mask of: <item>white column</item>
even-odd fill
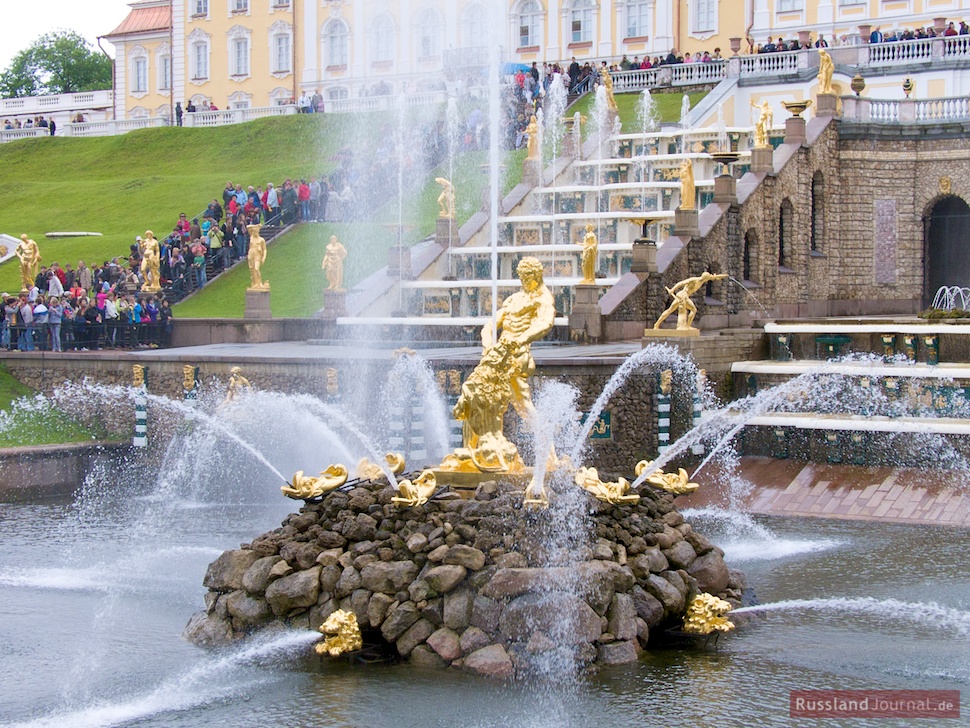
[[[560,36],[562,19],[558,0],[549,0],[547,13],[545,17],[545,26],[543,34],[543,39],[545,43],[545,52],[544,57],[550,61],[568,60],[562,50]]]
[[[652,55],[664,57],[670,52],[674,44],[673,24],[674,16],[673,0],[658,0],[654,7],[654,36],[649,47]]]
[[[767,36],[773,32],[773,25],[771,21],[771,12],[769,6],[769,0],[755,0],[753,24],[751,32],[756,43],[762,43],[766,41]]]
[[[822,25],[829,25],[830,27],[834,22],[834,3],[830,0],[818,0],[817,11],[817,25],[821,28]],[[831,32],[831,27],[822,31],[827,34]]]
[[[350,76],[356,80],[366,76],[367,42],[367,30],[369,18],[364,11],[364,6],[362,2],[355,9],[353,23],[351,27],[352,59],[353,67]]]
[[[185,18],[186,12],[185,3],[192,0],[176,0],[172,5],[172,38],[171,42],[172,48],[172,85],[174,102],[180,102],[183,106],[183,112],[186,99],[185,93],[187,72],[187,56],[185,24]]]
[[[303,9],[303,16],[300,20],[303,30],[303,48],[304,62],[301,76],[303,85],[307,86],[319,84],[322,78],[319,61],[320,43],[318,12],[319,3],[309,0],[301,3],[299,7]]]
[[[598,9],[599,13],[597,24],[599,32],[599,44],[595,46],[597,55],[611,57],[617,52],[613,45],[613,39],[614,7],[618,0],[606,1],[608,0],[600,0]]]
[[[410,0],[401,0],[399,12],[399,37],[397,45],[397,57],[395,61],[395,70],[402,70],[408,78],[417,72],[417,49],[413,37],[412,12]]]

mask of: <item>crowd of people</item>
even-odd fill
[[[56,123],[53,118],[48,120],[42,115],[34,117],[29,117],[22,122],[17,118],[4,120],[2,128],[6,131],[22,129],[42,128],[47,129],[50,135],[54,136],[56,132]]]
[[[2,293],[3,315],[0,325],[0,348],[7,350],[34,351],[96,350],[104,348],[128,348],[169,346],[172,327],[172,312],[169,302],[159,294],[140,294],[136,275],[125,269],[116,258],[92,269],[80,260],[76,270],[69,264],[62,268],[55,262],[41,268],[30,290],[14,295]]]

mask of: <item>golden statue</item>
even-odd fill
[[[610,111],[618,114],[618,110],[613,91],[613,81],[608,69],[605,65],[601,67],[600,72],[601,80],[605,89],[606,93],[607,104]]]
[[[254,389],[248,379],[242,375],[242,369],[238,366],[233,366],[230,370],[230,377],[226,395],[224,400],[224,404],[237,400],[242,397],[244,392],[250,392]]]
[[[819,65],[818,80],[819,86],[818,93],[823,94],[833,94],[832,81],[834,70],[834,64],[829,53],[823,49],[819,49]]]
[[[680,468],[677,473],[665,473],[660,469],[653,469],[653,462],[644,460],[636,464],[635,473],[638,477],[646,471],[653,470],[644,480],[674,495],[682,495],[695,491],[700,487],[697,483],[690,482],[688,474],[684,468]]]
[[[366,457],[360,460],[357,466],[356,471],[357,477],[368,480],[375,480],[383,476],[384,470],[377,464],[373,463]],[[406,466],[405,458],[399,453],[387,453],[385,456],[385,461],[388,467],[394,475],[398,475],[402,473]]]
[[[192,391],[197,387],[198,383],[197,379],[198,371],[198,367],[188,364],[183,366],[183,389],[187,391]]]
[[[555,313],[553,296],[544,283],[542,265],[536,258],[526,257],[519,262],[517,270],[523,289],[506,298],[499,312],[494,333],[490,323],[482,328],[483,355],[480,362],[461,386],[461,393],[452,415],[464,422],[463,433],[464,446],[445,458],[441,469],[468,472],[521,472],[524,466],[515,446],[503,434],[504,415],[510,403],[523,420],[531,421],[534,411],[528,379],[535,370],[535,363],[531,355],[531,343],[543,337],[553,328]],[[497,342],[494,335],[500,330]]]
[[[146,384],[146,367],[143,365],[136,364],[132,366],[133,372],[133,385],[135,388],[144,387]]]
[[[251,278],[251,284],[248,290],[267,290],[270,288],[268,280],[263,282],[261,274],[261,267],[265,262],[267,253],[266,242],[259,234],[261,227],[260,223],[246,226],[250,237],[248,253],[248,262]]]
[[[595,284],[595,277],[598,254],[598,240],[592,224],[586,224],[586,232],[582,242],[583,248],[581,255],[581,265],[583,277],[580,285]]]
[[[456,216],[455,211],[455,194],[453,185],[449,180],[443,177],[439,177],[434,180],[443,188],[437,200],[440,209],[438,217],[442,219],[447,219],[454,220]]]
[[[310,499],[319,497],[336,489],[345,484],[349,476],[348,468],[341,464],[333,464],[319,474],[319,477],[305,476],[303,471],[298,471],[293,477],[292,483],[281,487],[282,493],[291,499]]]
[[[151,230],[147,230],[142,241],[139,246],[142,256],[140,267],[144,282],[141,288],[142,292],[157,292],[161,290],[159,269],[160,263],[160,247]]]
[[[331,235],[322,263],[322,269],[325,273],[328,283],[327,290],[343,290],[343,262],[347,255],[347,249],[340,243],[335,235]]]
[[[696,207],[696,202],[695,181],[692,160],[688,158],[682,160],[679,171],[680,185],[680,209],[685,210],[694,210]]]
[[[768,100],[763,100],[760,105],[750,102],[753,108],[759,109],[760,113],[759,118],[755,125],[755,148],[768,148],[771,146],[768,140],[768,135],[770,130],[773,125],[773,114]]]
[[[665,369],[660,374],[660,382],[661,392],[666,395],[671,393],[673,374],[672,369]]]
[[[726,279],[726,274],[715,274],[705,271],[703,274],[680,281],[673,288],[665,287],[668,292],[673,298],[672,304],[661,314],[653,328],[658,330],[669,315],[676,311],[678,315],[676,330],[693,330],[692,324],[696,316],[698,309],[691,299],[692,295],[699,291],[708,281]]]
[[[525,131],[528,136],[527,145],[527,159],[534,160],[539,158],[539,138],[537,117],[533,114]]]
[[[347,652],[351,652],[361,649],[363,644],[361,634],[356,615],[352,612],[343,610],[337,610],[330,615],[317,630],[329,637],[315,645],[315,651],[319,654],[328,654],[333,658]]]
[[[601,482],[596,468],[590,468],[582,467],[575,473],[575,482],[599,500],[616,505],[638,503],[641,496],[634,494],[629,494],[630,483],[622,477],[616,482]]]
[[[22,283],[22,290],[28,291],[34,287],[35,281],[38,274],[40,262],[42,259],[37,243],[32,239],[28,238],[27,234],[21,234],[21,241],[17,246],[15,250],[15,254],[20,262],[20,271]]]
[[[728,612],[732,609],[732,605],[728,602],[708,593],[699,593],[690,603],[684,617],[683,631],[689,633],[707,635],[715,631],[728,632],[734,629],[735,625],[724,616]]]
[[[393,503],[407,507],[417,507],[425,504],[434,494],[437,489],[436,475],[430,470],[424,470],[413,482],[407,479],[399,481],[399,489],[400,497],[391,497]]]

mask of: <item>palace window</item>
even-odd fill
[[[270,61],[271,73],[284,75],[290,73],[292,69],[292,26],[282,21],[278,21],[270,27]]]
[[[462,17],[462,46],[468,48],[486,46],[491,35],[488,31],[488,14],[486,8],[482,5],[477,3],[466,7]]]
[[[542,10],[539,4],[536,0],[527,0],[521,5],[519,17],[519,26],[518,47],[523,48],[537,46],[541,44],[540,35],[540,31],[542,20]]]
[[[350,32],[346,23],[339,19],[332,19],[324,29],[324,56],[327,67],[345,67],[348,63],[348,51]]]
[[[639,0],[631,0],[627,5],[627,26],[626,37],[631,38],[642,37],[646,37],[650,35],[650,12],[652,3]]]
[[[778,13],[795,12],[800,12],[804,10],[805,4],[804,0],[778,0]]]
[[[132,93],[147,93],[148,89],[148,62],[147,57],[138,57],[133,60],[132,89]]]
[[[205,33],[198,29],[189,35],[191,80],[197,82],[209,80],[209,55],[210,51],[209,38]]]
[[[231,4],[230,8],[232,13],[249,13],[249,0],[230,0]]]
[[[159,92],[166,92],[172,90],[172,57],[170,47],[166,44],[159,48],[157,59],[157,68],[158,88]]]
[[[441,55],[443,31],[443,24],[440,13],[432,8],[427,8],[418,15],[416,22],[416,30],[417,52],[419,58],[429,58],[436,57]]]
[[[381,15],[374,19],[371,29],[371,58],[373,62],[380,63],[393,61],[395,52],[395,29],[393,21],[388,15]]]
[[[193,7],[194,11],[193,16],[207,16],[209,8],[208,0],[194,0]]]
[[[696,3],[692,3],[694,12],[693,31],[697,33],[713,32],[716,30],[717,18],[717,0],[697,0]]]
[[[241,26],[235,26],[228,32],[229,44],[229,67],[230,77],[238,80],[250,76],[250,30]]]
[[[574,0],[570,17],[570,43],[580,43],[591,42],[593,37],[593,12],[594,12],[592,0]]]

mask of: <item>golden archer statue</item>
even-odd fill
[[[581,263],[583,278],[581,282],[582,285],[591,284],[595,284],[595,276],[598,252],[598,239],[594,231],[594,226],[591,224],[586,224],[586,232],[582,242],[583,248],[581,255]]]
[[[680,209],[685,210],[694,210],[696,206],[696,200],[695,183],[692,159],[686,158],[682,161],[679,172],[680,176]]]
[[[819,86],[818,93],[823,94],[828,94],[833,93],[832,81],[834,70],[834,64],[829,53],[823,49],[819,49],[819,65],[818,80]]]
[[[248,262],[251,278],[251,285],[248,290],[268,290],[270,287],[268,281],[263,281],[261,275],[261,267],[265,262],[267,253],[266,242],[259,234],[261,227],[260,223],[247,226],[250,237],[248,256]]]
[[[671,288],[665,288],[674,299],[669,307],[663,312],[654,325],[653,329],[660,329],[662,323],[674,312],[678,313],[677,330],[692,330],[692,325],[698,310],[690,297],[702,288],[709,281],[726,279],[727,274],[713,274],[707,271],[700,275],[679,282]]]
[[[28,238],[27,234],[21,234],[21,241],[17,246],[15,250],[15,254],[20,262],[20,271],[22,282],[22,289],[29,291],[34,285],[39,269],[40,262],[42,259],[37,243],[32,239]]]
[[[554,324],[555,309],[553,297],[543,280],[542,264],[536,258],[526,257],[519,262],[517,271],[523,288],[504,300],[494,329],[501,332],[497,339],[489,323],[482,328],[483,355],[480,363],[461,386],[461,394],[453,411],[455,418],[464,421],[463,433],[464,447],[447,456],[441,466],[442,470],[470,472],[520,472],[524,467],[515,446],[505,438],[503,431],[504,414],[510,404],[524,420],[531,421],[534,411],[528,379],[535,370],[535,363],[531,355],[531,343],[545,336]]]
[[[453,185],[449,180],[443,177],[435,178],[435,182],[442,186],[442,190],[437,200],[440,209],[438,217],[442,219],[455,219],[455,194]]]
[[[157,292],[161,290],[159,269],[160,263],[160,247],[151,230],[147,230],[140,245],[140,250],[143,256],[140,266],[144,281],[141,290],[145,292]]]
[[[326,249],[325,255],[322,262],[322,270],[324,271],[328,281],[328,290],[342,290],[343,268],[343,262],[347,255],[347,250],[338,240],[336,236],[332,235]]]

